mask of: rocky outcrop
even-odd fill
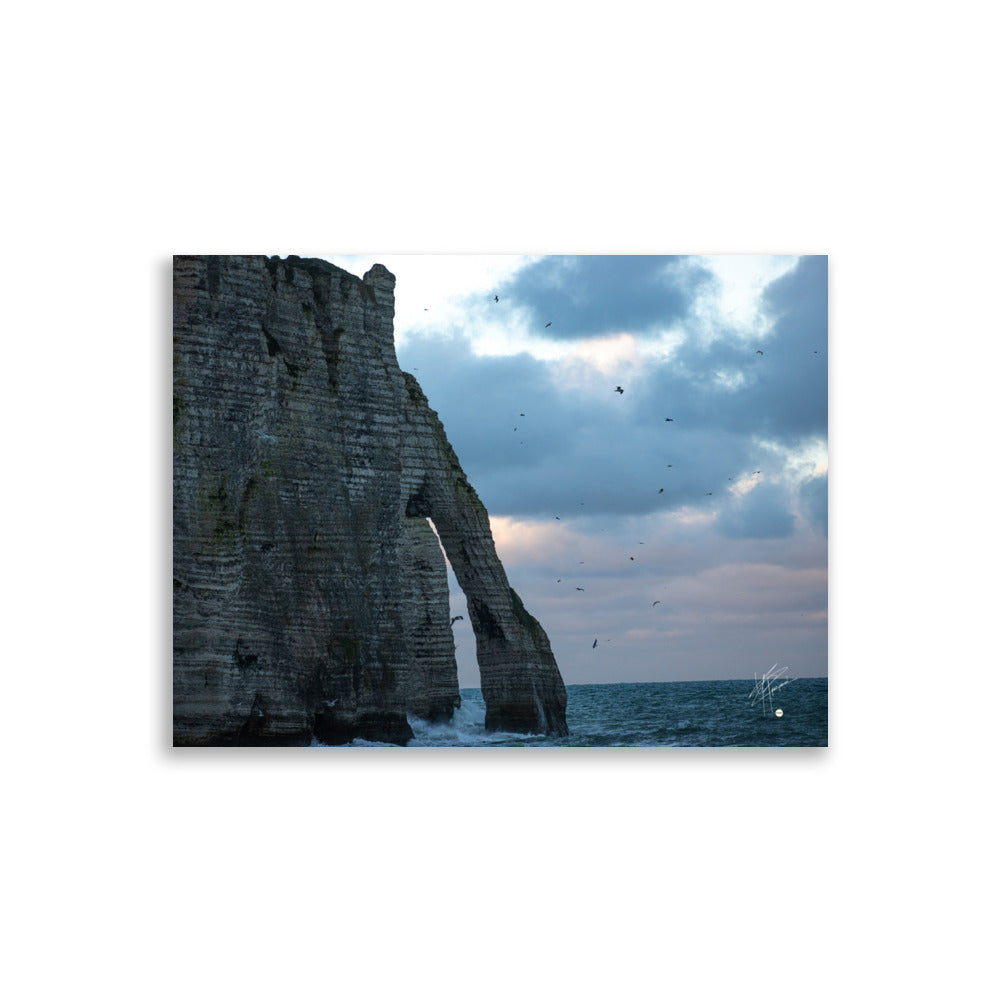
[[[404,494],[408,495],[406,514],[431,518],[466,599],[476,642],[487,728],[524,732],[565,733],[565,690],[544,629],[527,611],[509,584],[495,550],[486,509],[466,477],[438,419],[413,376],[404,372],[406,391],[402,448]]]
[[[565,734],[565,690],[544,631],[511,589],[495,551],[487,515],[416,380],[398,369],[392,335],[394,277],[378,264],[361,279],[322,261],[287,257],[176,257],[174,264],[174,741],[176,745],[288,745],[368,739],[404,744],[412,735],[406,715],[447,719],[458,702],[458,682],[450,627],[445,563],[427,518],[431,518],[467,599],[476,639],[488,728]]]
[[[407,712],[433,722],[447,721],[460,703],[454,640],[450,619],[449,592],[445,559],[438,539],[426,517],[405,516],[402,521],[401,557],[404,569],[400,581],[400,600],[406,620],[405,628],[407,661],[404,684]]]

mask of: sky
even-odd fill
[[[396,275],[395,339],[400,366],[417,377],[488,512],[497,550],[513,588],[546,630],[566,684],[753,678],[777,662],[798,677],[827,675],[827,472],[828,466],[827,257],[814,255],[616,256],[388,254],[325,257],[359,276],[378,261]],[[449,568],[452,607],[460,687],[480,686],[464,595]]]

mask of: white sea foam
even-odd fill
[[[513,741],[538,739],[530,735],[498,731],[487,732],[485,726],[485,707],[478,693],[472,697],[464,696],[460,707],[454,710],[452,719],[447,722],[433,724],[421,719],[412,717],[408,720],[414,733],[414,738],[408,746],[488,746],[499,743],[508,744]]]
[[[461,706],[455,709],[451,721],[440,723],[432,723],[412,716],[408,720],[414,733],[414,738],[409,745],[414,746],[468,745],[486,741],[487,735],[485,729],[485,707],[464,698]]]

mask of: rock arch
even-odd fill
[[[402,422],[401,450],[406,513],[413,517],[430,517],[465,596],[476,641],[487,728],[530,733],[566,734],[566,692],[546,634],[510,585],[495,548],[486,508],[469,482],[439,420],[412,374],[402,373],[406,388]]]
[[[324,261],[240,256],[179,256],[174,258],[174,745],[289,744],[348,741],[356,737],[404,744],[411,736],[407,711],[432,719],[449,716],[457,697],[457,672],[448,618],[447,572],[427,517],[431,518],[468,602],[489,728],[565,734],[566,692],[544,631],[510,587],[494,546],[487,515],[415,378],[400,371],[393,342],[394,276],[377,264],[361,279]]]

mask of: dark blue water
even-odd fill
[[[415,736],[410,746],[499,747],[815,747],[828,745],[827,678],[805,678],[793,680],[779,690],[768,708],[751,702],[753,680],[589,685],[568,685],[567,720],[570,731],[569,737],[526,736],[501,732],[487,733],[484,726],[485,708],[480,689],[462,689],[462,705],[449,724],[432,726],[417,719],[410,719]]]

